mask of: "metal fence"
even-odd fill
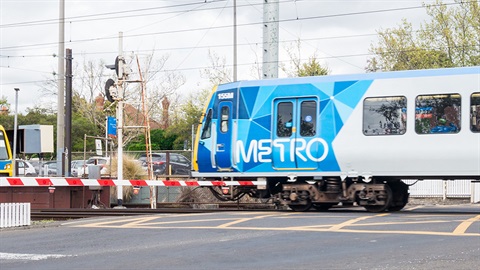
[[[406,184],[410,185],[410,197],[431,198],[443,198],[444,200],[448,198],[471,198],[471,202],[475,203],[480,201],[480,181],[460,180],[453,181],[449,180],[426,180],[422,181],[412,180],[403,180]]]
[[[31,203],[0,203],[0,228],[14,227],[21,226],[27,226],[31,224]]]

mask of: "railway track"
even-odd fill
[[[81,209],[39,209],[31,210],[31,220],[44,220],[48,219],[59,220],[76,219],[92,217],[125,216],[129,216],[155,214],[165,214],[163,213],[175,214],[202,213],[224,211],[230,211],[234,210],[238,211],[253,210],[272,210],[273,206],[269,204],[233,203],[203,204],[195,204],[193,208],[186,204],[162,203],[157,206],[157,209],[151,209],[143,207],[119,208],[101,208],[95,209],[91,208]]]

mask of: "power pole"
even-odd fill
[[[64,39],[65,5],[65,0],[60,0],[59,17],[59,33],[58,56],[58,61],[57,84],[58,88],[57,103],[57,147],[56,151],[57,167],[57,176],[63,176],[63,162],[64,142],[65,136],[64,131],[65,129],[64,100],[65,83],[64,78],[64,59],[65,55],[64,50]]]
[[[278,78],[278,55],[279,49],[278,45],[279,35],[279,0],[265,0],[263,7],[264,12],[263,45],[263,68],[262,66],[263,74],[263,79]]]
[[[71,138],[72,116],[72,76],[73,78],[72,71],[72,49],[66,49],[66,75],[65,73],[66,85],[65,83],[66,88],[65,103],[66,101],[65,112],[65,147],[66,157],[65,176],[71,176],[71,172],[72,142]]]
[[[119,40],[118,71],[117,75],[118,79],[117,87],[118,91],[117,114],[117,157],[117,180],[123,180],[123,122],[124,92],[124,88],[125,74],[124,69],[123,46],[123,32],[119,32]],[[123,186],[119,185],[117,188],[117,195],[118,207],[123,207]]]
[[[236,0],[234,0],[234,17],[234,25],[233,31],[234,29],[233,38],[233,49],[234,47],[233,56],[233,80],[234,82],[237,81],[237,32],[236,13]]]

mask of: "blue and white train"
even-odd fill
[[[220,85],[214,90],[208,102],[197,133],[195,144],[193,176],[203,180],[235,180],[266,181],[266,186],[236,187],[228,197],[235,198],[242,194],[263,198],[272,198],[277,202],[286,204],[295,211],[305,211],[312,207],[323,211],[339,203],[350,204],[354,202],[372,212],[398,211],[408,203],[408,186],[400,179],[480,179],[480,67],[456,68],[294,78],[251,81],[242,81]]]

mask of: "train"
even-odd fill
[[[8,138],[7,134],[3,126],[1,124],[0,127],[0,176],[12,176],[13,169],[12,162],[13,159],[11,147]]]
[[[215,191],[217,197],[227,199],[237,199],[246,194],[255,198],[271,199],[276,203],[286,205],[294,211],[306,211],[312,208],[323,211],[338,204],[363,206],[368,212],[400,211],[409,201],[409,186],[402,181],[406,179],[480,179],[480,66],[372,73],[242,81],[218,85],[214,88],[205,108],[195,136],[192,176],[200,180],[221,181],[260,181],[266,185],[232,187],[228,192]]]

